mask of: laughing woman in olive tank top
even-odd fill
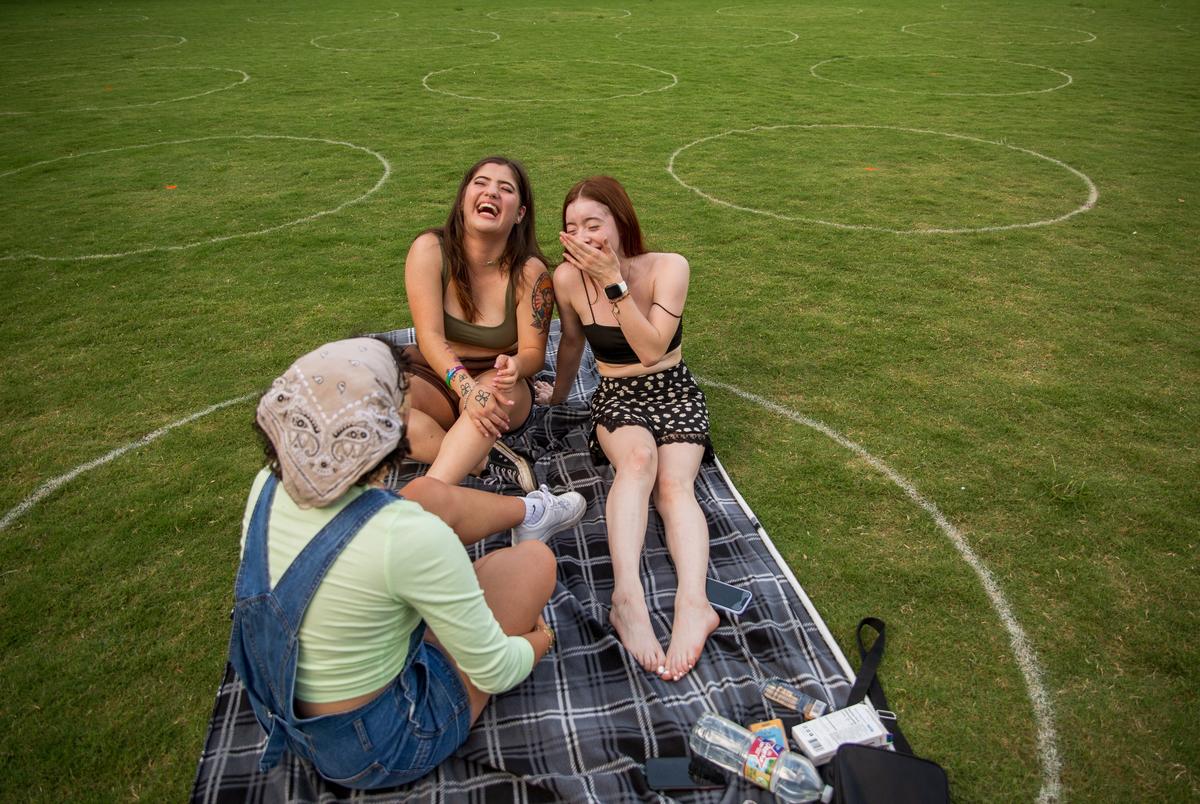
[[[537,383],[537,402],[554,404],[565,400],[579,368],[584,339],[592,348],[601,380],[592,400],[590,444],[595,461],[614,465],[614,478],[605,509],[614,580],[610,621],[624,646],[646,670],[666,680],[679,680],[692,668],[718,619],[707,599],[708,527],[693,490],[701,462],[712,457],[705,397],[682,360],[683,311],[691,268],[680,254],[647,251],[633,206],[623,187],[613,178],[599,175],[580,182],[570,189],[563,204],[563,263],[555,270],[553,279],[562,327],[554,387]],[[663,521],[667,545],[678,579],[670,641],[665,653],[652,628],[639,573],[651,496]]]
[[[547,336],[553,310],[553,287],[535,236],[533,198],[527,173],[519,162],[494,155],[474,164],[463,177],[445,226],[425,231],[414,240],[405,262],[405,284],[418,344],[406,350],[411,364],[413,410],[410,425],[411,456],[431,465],[428,475],[455,485],[468,474],[481,472],[491,459],[503,463],[511,473],[505,476],[532,491],[532,474],[524,460],[496,440],[523,425],[531,408],[531,377],[544,367]]]

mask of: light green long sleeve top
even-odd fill
[[[372,692],[392,681],[404,666],[410,636],[422,619],[435,634],[441,645],[479,689],[492,694],[508,690],[530,674],[535,660],[532,645],[523,637],[505,635],[484,598],[468,554],[451,527],[413,501],[399,500],[387,504],[364,525],[330,568],[302,618],[295,697],[314,703],[336,702]],[[297,555],[331,519],[365,490],[354,486],[335,503],[324,508],[300,509],[280,484],[272,504],[268,534],[269,577],[273,587]],[[253,507],[269,473],[264,468],[255,479],[243,519],[243,546]]]

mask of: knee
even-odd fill
[[[513,548],[520,556],[521,575],[539,592],[538,596],[545,601],[549,600],[555,586],[557,566],[555,555],[547,545],[537,540],[531,540],[519,544]]]
[[[654,448],[644,445],[638,445],[627,451],[621,459],[616,468],[617,473],[642,481],[653,480],[657,467],[657,455]]]
[[[694,482],[691,478],[667,477],[660,477],[656,482],[654,497],[655,503],[660,512],[672,512],[682,506],[691,506],[695,501]]]

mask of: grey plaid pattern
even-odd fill
[[[696,494],[707,518],[710,537],[710,576],[753,591],[752,603],[741,617],[724,614],[692,672],[679,682],[666,682],[644,672],[624,651],[607,621],[613,582],[604,521],[605,494],[612,481],[611,468],[593,466],[586,445],[587,399],[598,382],[589,349],[567,405],[536,409],[525,426],[505,440],[532,460],[538,481],[557,491],[576,489],[589,501],[581,524],[548,540],[558,557],[558,584],[546,614],[558,637],[556,647],[517,688],[493,698],[464,746],[432,774],[405,787],[382,791],[350,791],[321,780],[308,764],[288,752],[281,763],[267,774],[257,771],[257,758],[264,738],[239,681],[228,666],[220,686],[192,793],[192,802],[356,801],[455,802],[581,802],[672,801],[647,787],[640,767],[647,757],[685,755],[688,730],[703,711],[714,711],[743,724],[786,715],[760,697],[758,683],[775,675],[838,707],[844,703],[852,682],[837,648],[826,641],[824,625],[792,586],[752,514],[743,508],[718,463],[702,465]],[[664,541],[661,519],[651,515],[641,567],[652,622],[664,644],[671,625],[675,576]],[[722,791],[687,793],[688,802],[774,801],[770,795],[739,779]],[[508,544],[507,534],[496,534],[474,548],[477,555]],[[548,370],[553,373],[558,331],[554,331],[548,351]],[[474,478],[471,484],[515,495],[516,488],[500,489]],[[411,330],[386,334],[398,343],[411,339]]]

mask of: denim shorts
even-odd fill
[[[312,763],[321,776],[347,788],[368,789],[391,787],[411,782],[431,772],[466,741],[471,727],[471,710],[467,691],[454,665],[438,648],[422,639],[425,629],[423,622],[411,635],[405,668],[388,688],[370,702],[348,712],[297,721],[305,744],[290,746]]]

